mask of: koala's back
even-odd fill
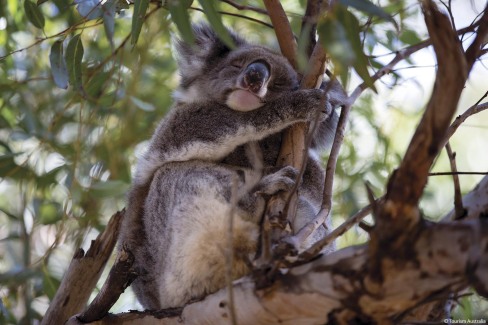
[[[193,161],[168,164],[160,168],[155,174],[151,184],[144,208],[145,241],[135,253],[136,267],[142,271],[140,275],[133,284],[134,291],[141,303],[148,309],[156,309],[180,306],[186,302],[217,290],[225,285],[226,263],[225,253],[228,246],[228,228],[232,205],[230,204],[231,188],[224,184],[231,184],[239,176],[234,170],[209,163]],[[250,272],[244,259],[252,258],[255,252],[259,229],[256,220],[249,220],[249,214],[243,211],[237,205],[233,214],[233,247],[239,254],[235,256],[232,271],[233,280]]]

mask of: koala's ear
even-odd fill
[[[232,49],[224,43],[212,29],[209,25],[205,24],[192,25],[195,38],[195,43],[191,45],[178,38],[174,43],[177,53],[177,57],[180,73],[184,77],[190,78],[203,72],[205,65],[214,62],[225,57]],[[235,47],[239,47],[247,44],[245,40],[240,37],[233,32],[229,30],[229,34],[234,42]]]

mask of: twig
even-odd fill
[[[246,5],[241,5],[233,1],[229,0],[220,0],[225,3],[226,3],[239,10],[248,10],[263,14],[268,15],[268,12],[264,9],[252,6]]]
[[[297,44],[293,35],[291,27],[286,14],[280,2],[276,0],[264,0],[265,5],[273,26],[275,31],[280,48],[282,53],[288,60],[292,66],[296,69],[297,67]]]
[[[234,232],[233,230],[234,226],[234,222],[235,210],[237,206],[238,196],[238,186],[236,177],[233,177],[232,182],[231,209],[229,213],[228,227],[227,232],[227,242],[224,251],[226,262],[226,266],[225,270],[226,274],[226,282],[228,293],[228,299],[229,301],[228,306],[230,314],[231,324],[233,325],[237,325],[237,321],[234,300],[234,296],[232,280],[232,272],[234,261]]]
[[[0,61],[1,61],[12,55],[16,53],[22,52],[31,48],[49,39],[55,38],[69,33],[76,30],[80,29],[85,30],[85,29],[101,25],[104,23],[100,21],[98,21],[91,25],[79,28],[77,27],[84,24],[88,21],[84,20],[83,20],[82,21],[74,25],[69,27],[62,31],[52,35],[43,37],[39,39],[33,43],[23,48],[15,50],[3,56],[0,56]]]
[[[446,132],[446,134],[443,140],[443,145],[445,146],[449,140],[456,131],[461,124],[469,117],[475,114],[485,110],[488,109],[488,102],[481,104],[479,104],[482,100],[488,96],[488,90],[478,101],[478,102],[469,108],[462,114],[456,117],[454,121],[449,127]]]
[[[258,23],[272,29],[273,27],[272,25],[268,23],[261,20],[257,19],[247,16],[239,14],[222,11],[217,11],[222,15],[226,15],[241,18],[254,22]],[[192,7],[188,8],[197,11],[204,12],[203,9],[196,7]]]
[[[410,56],[415,53],[433,44],[430,38],[417,44],[412,45],[397,51],[395,56],[388,64],[384,66],[375,73],[371,78],[373,82],[378,80],[385,75],[391,72],[393,68],[397,64]],[[365,90],[370,87],[364,82],[357,86],[350,96],[351,104],[353,104],[361,94]],[[456,31],[457,35],[463,35],[469,32],[473,32],[475,28],[479,26],[479,21],[468,26],[463,28]]]
[[[443,176],[460,175],[488,175],[488,172],[434,172],[427,174],[430,176]]]
[[[348,230],[358,223],[368,215],[372,212],[372,206],[370,204],[360,210],[331,232],[326,236],[317,242],[311,247],[299,255],[298,259],[298,263],[308,261],[316,256],[325,247],[344,234]],[[381,200],[382,198],[378,199]]]
[[[456,158],[456,153],[452,151],[449,141],[445,147],[447,152],[451,167],[454,186],[454,197],[455,215],[455,219],[461,219],[465,214],[465,210],[463,206],[459,178],[457,173],[456,175],[457,169],[456,163],[455,156]]]
[[[454,17],[452,11],[452,5],[451,0],[449,0],[447,4],[443,0],[439,0],[446,9],[449,15],[451,22],[452,25],[455,30],[456,28]]]
[[[315,218],[300,229],[294,237],[298,242],[302,242],[307,238],[319,227],[325,223],[330,213],[332,206],[333,183],[335,171],[340,150],[340,148],[343,142],[345,129],[351,107],[350,105],[347,105],[342,108],[339,119],[333,143],[326,168],[326,172],[321,209]],[[318,253],[324,246],[319,247],[315,245],[309,251]],[[322,240],[320,241],[323,246]]]
[[[308,0],[304,16],[303,15],[300,35],[299,40],[307,45],[307,49],[305,53],[309,56],[311,55],[316,44],[317,22],[323,0]]]
[[[476,34],[476,38],[468,48],[465,53],[466,59],[468,66],[468,71],[469,71],[479,56],[481,52],[482,48],[485,44],[485,39],[488,32],[488,4],[484,8],[483,14],[479,20],[479,27]]]

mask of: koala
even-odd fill
[[[198,299],[225,286],[227,237],[229,218],[233,217],[233,264],[231,268],[232,279],[236,279],[250,273],[249,262],[256,254],[261,222],[268,196],[293,188],[298,172],[292,167],[274,168],[280,150],[282,130],[295,123],[312,120],[320,113],[319,124],[313,136],[313,149],[323,146],[334,132],[337,116],[334,112],[330,93],[319,89],[298,90],[298,75],[284,57],[265,47],[250,44],[234,33],[229,32],[236,48],[229,48],[208,25],[194,25],[195,45],[190,45],[178,39],[175,44],[181,80],[179,88],[174,92],[174,106],[154,132],[146,153],[138,160],[134,181],[128,196],[128,204],[119,242],[133,253],[139,275],[132,285],[138,299],[145,308],[154,310],[182,306],[191,300]],[[304,176],[299,189],[299,203],[296,230],[316,215],[320,207],[324,172],[315,156],[310,153]],[[255,161],[261,161],[261,171],[256,172]],[[258,149],[251,155],[249,148]]]

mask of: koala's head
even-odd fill
[[[192,46],[180,40],[176,41],[175,45],[181,78],[180,88],[174,93],[175,101],[187,103],[206,101],[216,101],[238,111],[248,111],[256,109],[284,93],[298,88],[297,74],[285,58],[281,55],[265,47],[249,44],[233,32],[229,32],[236,47],[232,49],[226,45],[208,25],[201,24],[193,27],[196,43]]]

